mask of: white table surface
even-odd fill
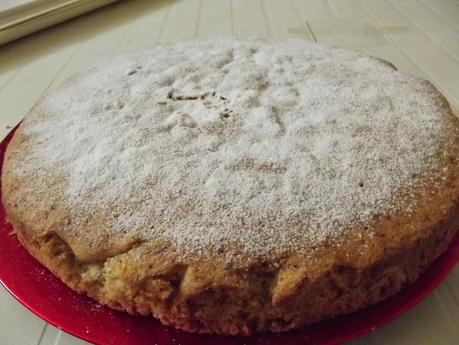
[[[8,9],[34,1],[35,0],[1,0],[0,5],[0,11],[2,11]]]
[[[0,48],[0,139],[19,122],[43,93],[77,71],[87,68],[104,57],[164,42],[197,36],[224,35],[255,35],[281,37],[298,37],[357,50],[389,60],[401,70],[432,81],[448,99],[457,115],[459,114],[459,0],[237,0],[187,0],[179,1],[157,0],[137,0],[122,2],[28,37]],[[444,283],[432,294],[413,309],[381,328],[348,343],[350,344],[446,344],[459,344],[459,270],[457,266]],[[72,345],[85,343],[45,323],[23,307],[0,287],[0,345]]]

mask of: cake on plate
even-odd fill
[[[152,315],[167,324],[192,332],[245,335],[265,331],[285,331],[354,311],[388,298],[415,280],[445,250],[459,228],[459,124],[444,97],[430,83],[399,72],[390,63],[358,53],[298,40],[216,38],[178,42],[113,58],[71,78],[44,96],[27,115],[8,146],[2,175],[3,201],[7,215],[23,245],[29,252],[71,288],[113,308],[135,314]]]

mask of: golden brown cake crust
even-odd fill
[[[106,305],[135,314],[153,315],[164,323],[188,331],[200,333],[237,334],[249,335],[258,332],[272,331],[279,332],[302,327],[315,322],[355,311],[388,298],[413,281],[447,248],[459,226],[459,207],[451,208],[440,223],[433,227],[426,218],[421,222],[429,228],[425,235],[417,238],[407,238],[395,248],[387,245],[385,254],[368,253],[368,262],[355,261],[351,250],[342,256],[344,248],[336,255],[327,254],[319,258],[315,266],[308,261],[290,257],[280,264],[258,263],[235,270],[213,260],[183,263],[171,254],[167,258],[162,254],[168,246],[155,243],[145,243],[124,253],[99,262],[88,263],[79,261],[65,242],[54,233],[35,240],[27,239],[20,223],[11,218],[20,240],[30,253],[73,289],[80,293],[84,293]]]
[[[165,323],[191,332],[229,334],[250,334],[261,331],[283,331],[304,326],[317,321],[351,312],[385,299],[416,279],[449,245],[459,226],[459,126],[446,101],[431,85],[424,85],[450,131],[445,135],[432,165],[422,173],[425,183],[420,183],[409,189],[399,188],[394,198],[402,200],[405,193],[416,201],[409,204],[410,210],[398,209],[391,213],[376,213],[363,225],[357,222],[339,235],[339,240],[318,242],[306,251],[284,250],[265,256],[243,256],[243,260],[230,261],[225,253],[213,252],[183,256],[182,249],[168,237],[151,239],[134,233],[114,234],[109,231],[106,209],[81,224],[70,207],[62,207],[61,198],[65,193],[62,182],[66,177],[57,172],[49,182],[49,176],[29,175],[17,169],[18,160],[28,153],[35,138],[30,130],[44,114],[45,109],[40,103],[33,109],[16,133],[6,152],[2,178],[3,202],[9,219],[23,244],[29,252],[74,290],[87,294],[102,303],[134,314],[153,315]],[[237,256],[239,248],[228,246],[226,251]],[[67,82],[64,88],[80,83],[77,78]],[[31,178],[35,179],[38,188],[31,189]],[[271,170],[280,170],[275,166],[269,166]]]

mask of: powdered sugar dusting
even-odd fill
[[[244,40],[228,39],[182,42],[174,45],[158,47],[103,63],[45,98],[23,126],[33,143],[32,153],[25,159],[15,163],[16,170],[25,174],[38,173],[51,177],[57,172],[62,175],[65,193],[61,202],[76,218],[84,220],[98,212],[111,214],[106,231],[114,236],[135,234],[144,239],[166,238],[187,253],[198,253],[235,247],[246,255],[257,256],[287,250],[307,251],[327,241],[337,241],[352,224],[367,224],[376,214],[397,212],[402,208],[408,211],[414,201],[406,189],[422,181],[424,175],[432,169],[445,135],[450,130],[444,116],[443,102],[434,92],[430,84],[395,71],[385,64],[372,58],[299,40],[269,41],[253,38]],[[394,203],[393,196],[404,190],[404,199]]]

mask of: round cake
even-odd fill
[[[25,118],[8,147],[2,175],[3,202],[10,222],[26,249],[71,288],[109,306],[136,314],[151,315],[170,325],[192,332],[248,335],[260,331],[285,331],[351,312],[387,298],[415,280],[447,247],[459,226],[459,125],[444,97],[430,83],[399,72],[389,63],[369,56],[299,40],[235,39],[235,38],[184,41],[114,58],[74,77],[42,98]]]

